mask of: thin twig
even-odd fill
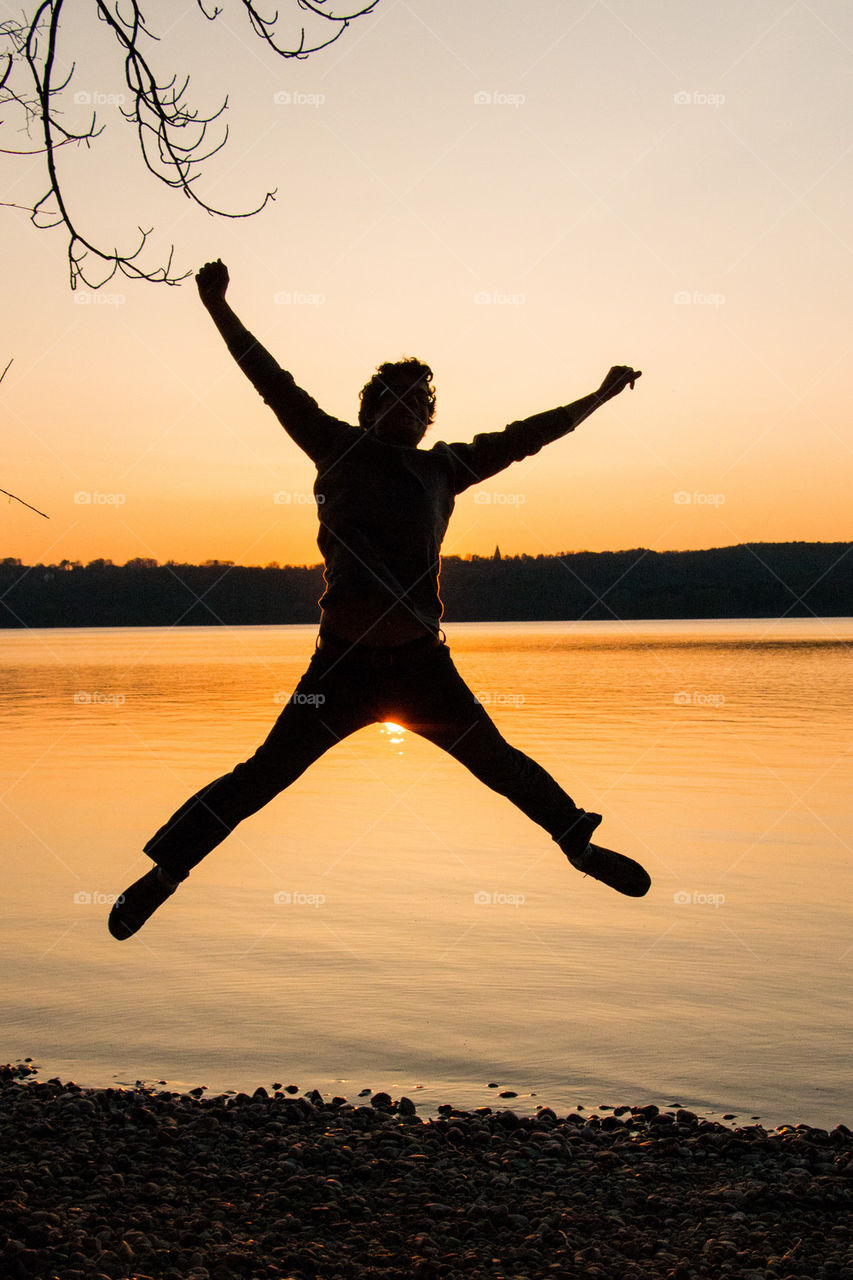
[[[45,518],[49,519],[50,517],[24,500],[4,489],[0,489],[0,494],[7,496],[10,500],[14,500],[27,507]]]
[[[0,492],[6,496],[11,500],[13,499],[37,513],[45,518],[51,518],[43,512],[11,493],[1,488]],[[10,358],[7,364],[0,375],[0,382],[1,384],[13,362],[14,358]]]

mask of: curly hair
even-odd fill
[[[432,382],[433,373],[430,367],[414,357],[404,357],[399,361],[382,363],[360,393],[359,425],[366,430],[374,425],[386,394],[401,399],[416,386],[426,382],[429,396],[428,425],[434,421],[436,407],[436,392]]]

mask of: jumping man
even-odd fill
[[[200,297],[235,360],[293,439],[316,465],[320,548],[326,567],[319,636],[311,663],[265,741],[250,758],[191,797],[144,846],[155,865],[116,901],[109,918],[110,933],[120,941],[133,935],[200,862],[245,818],[261,809],[331,747],[367,724],[391,720],[431,740],[546,830],[575,868],[632,897],[644,896],[651,882],[638,862],[589,842],[602,816],[580,809],[540,765],[508,744],[456,670],[440,627],[442,608],[438,588],[441,546],[457,495],[568,434],[601,405],[634,384],[640,373],[627,366],[613,366],[597,391],[569,404],[476,436],[472,442],[418,448],[436,413],[431,368],[412,358],[381,365],[362,391],[357,427],[327,415],[245,328],[225,299],[230,276],[222,261],[203,265],[196,278]]]

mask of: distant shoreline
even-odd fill
[[[577,552],[543,556],[444,557],[440,573],[445,622],[660,620],[853,616],[853,543],[748,543],[704,551],[658,552],[641,548],[616,552]],[[195,566],[140,558],[121,566],[104,561],[25,565],[9,557],[0,561],[0,628],[183,626],[317,624],[319,617],[318,600],[323,591],[322,566],[242,566],[216,560]]]

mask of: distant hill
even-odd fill
[[[845,616],[853,616],[853,543],[793,543],[751,543],[705,551],[657,552],[641,549],[601,553],[579,552],[550,556],[445,557],[440,584],[446,621],[474,621]],[[0,627],[148,626],[316,623],[323,586],[321,567],[246,567],[213,561],[198,566],[137,559],[119,567],[107,561],[26,566],[13,559],[0,560]]]

